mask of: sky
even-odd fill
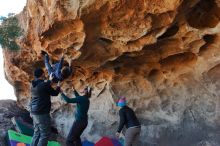
[[[3,57],[2,50],[0,47],[0,100],[3,99],[11,99],[16,100],[16,96],[15,98],[13,87],[6,81],[4,73],[3,64]],[[20,13],[23,9],[23,8],[26,4],[26,0],[0,0],[0,16],[7,16],[9,12],[10,13],[16,13],[14,14]]]
[[[16,13],[16,14],[21,12],[23,9],[23,8],[26,4],[26,0],[0,0],[0,16],[7,16],[9,12],[10,13]]]

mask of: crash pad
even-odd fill
[[[13,124],[14,124],[17,131],[25,135],[32,136],[33,136],[34,130],[33,125],[30,125],[32,124],[26,122],[20,117],[13,117],[12,120]]]
[[[120,142],[119,140],[115,139],[111,139],[114,146],[123,146]]]
[[[102,137],[95,145],[96,146],[114,146],[110,138],[106,137]]]
[[[82,145],[85,146],[94,146],[94,143],[91,142],[87,140],[83,141]]]
[[[12,130],[8,130],[8,145],[11,146],[30,146],[32,138],[32,137],[16,132]],[[57,142],[53,141],[49,141],[47,146],[59,146],[61,145]]]
[[[121,138],[118,140],[122,146],[124,146],[124,140],[125,139]]]
[[[103,137],[94,145],[97,146],[123,146],[123,140],[119,139],[111,138],[107,137]]]

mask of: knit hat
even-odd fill
[[[127,102],[126,103],[126,99],[123,95],[121,98],[120,96],[119,102],[118,100],[117,106],[124,107],[122,106],[126,106]]]
[[[34,77],[38,78],[42,76],[44,72],[41,68],[36,68],[38,69],[35,69],[34,73]]]

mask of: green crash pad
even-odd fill
[[[9,141],[15,141],[27,144],[31,144],[31,141],[32,137],[24,135],[25,134],[18,133],[12,130],[8,130],[8,135]],[[49,141],[47,146],[62,146],[57,142],[53,141]]]
[[[13,117],[11,120],[14,125],[15,125],[16,131],[18,131],[20,133],[25,134],[23,135],[33,136],[34,130],[33,125],[30,124],[26,122],[20,117]]]

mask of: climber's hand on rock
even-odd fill
[[[66,52],[62,52],[61,57],[61,59],[64,59],[65,58],[66,60],[67,56],[65,53]],[[68,62],[68,61],[67,60],[67,62]]]
[[[41,55],[46,56],[44,55],[48,55],[47,52],[42,49],[41,51]]]

